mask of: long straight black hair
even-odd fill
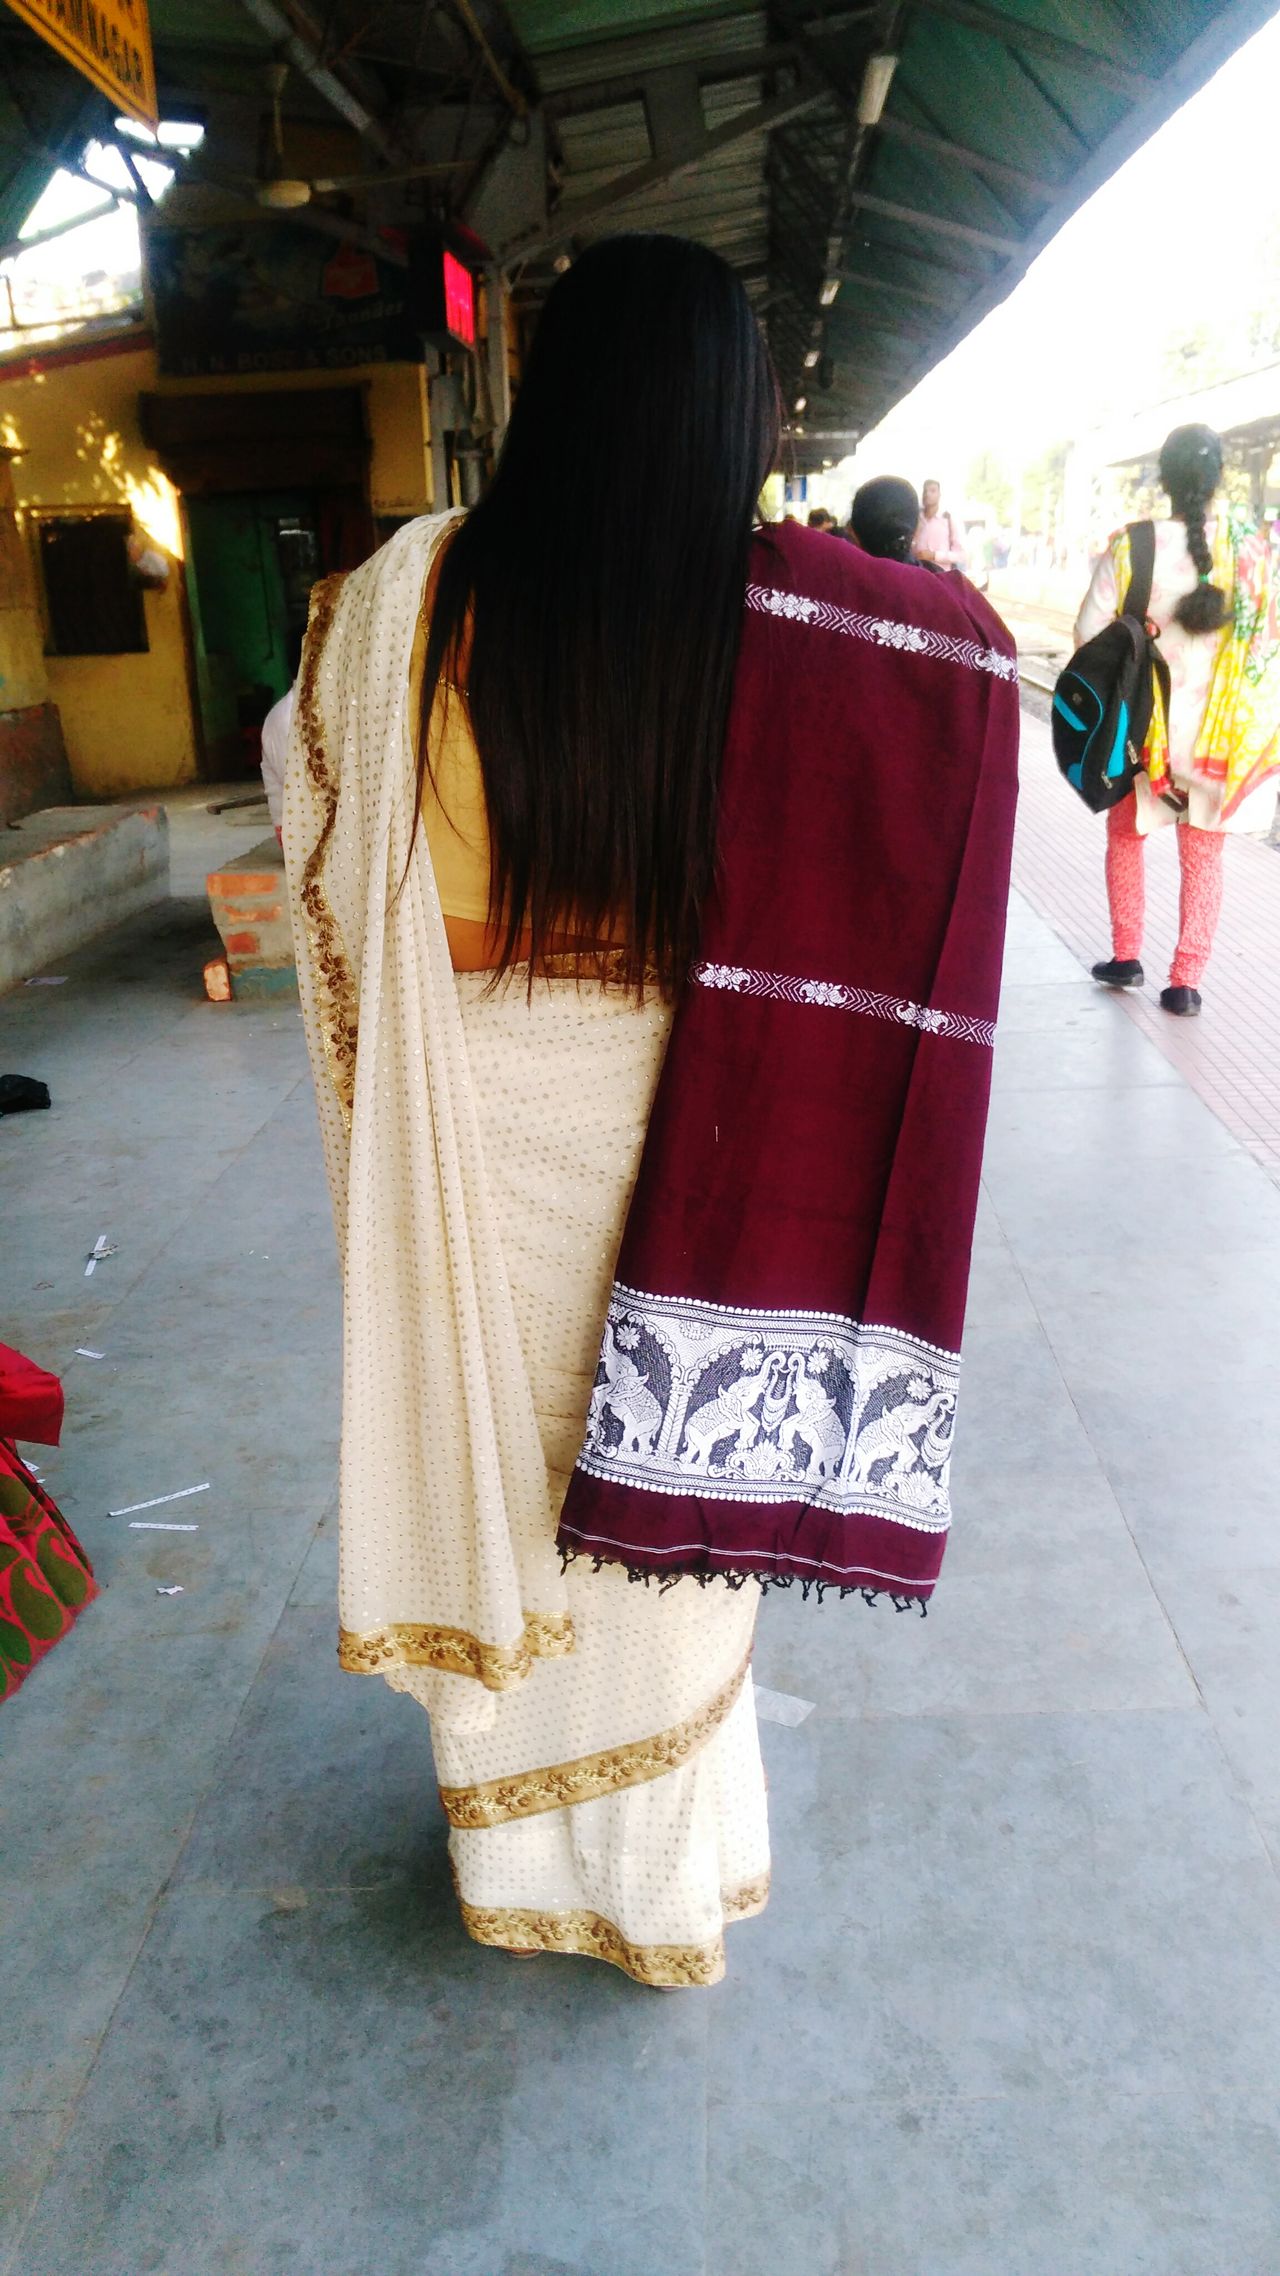
[[[445,546],[427,638],[418,737],[418,806],[431,773],[429,725],[441,680],[463,688],[482,768],[491,839],[491,916],[505,970],[528,952],[534,969],[555,942],[618,940],[626,986],[642,994],[647,971],[673,996],[696,950],[700,909],[713,877],[718,778],[737,658],[755,506],[779,443],[778,388],[743,285],[716,254],[692,242],[653,234],[605,239],[582,255],[548,295],[491,487]]]

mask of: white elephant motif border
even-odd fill
[[[614,1285],[578,1468],[589,1475],[655,1493],[764,1504],[796,1502],[877,1515],[927,1531],[945,1531],[950,1518],[949,1471],[960,1356],[885,1325],[866,1325],[844,1315],[790,1311],[744,1311],[696,1300],[651,1294]]]

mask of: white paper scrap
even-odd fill
[[[82,1356],[95,1360],[100,1360],[105,1357],[105,1353],[85,1347],[75,1347],[75,1355]]]
[[[34,976],[26,978],[25,985],[30,986],[55,986],[65,984],[68,978],[67,974],[57,976]]]
[[[200,1484],[171,1493],[108,1511],[108,1515],[113,1517],[130,1516],[139,1511],[166,1504],[210,1490],[211,1481],[207,1481]]]
[[[130,1530],[157,1530],[175,1532],[193,1533],[200,1529],[197,1523],[186,1523],[140,1520],[132,1520],[130,1526]]]
[[[106,1234],[102,1233],[98,1236],[93,1248],[88,1257],[85,1268],[85,1277],[92,1276],[97,1263],[118,1252],[116,1246],[108,1243]]]
[[[182,1584],[166,1585],[157,1585],[155,1593],[160,1596],[171,1597],[185,1592]]]
[[[791,1727],[799,1725],[813,1712],[816,1703],[758,1686],[753,1689],[757,1714],[760,1719]]]

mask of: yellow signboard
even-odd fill
[[[11,9],[89,80],[120,112],[154,129],[158,123],[155,76],[146,0],[8,0]]]

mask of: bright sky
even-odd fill
[[[1009,467],[1035,459],[1047,445],[1085,432],[1118,409],[1169,393],[1152,370],[1156,349],[1172,324],[1193,325],[1257,297],[1250,265],[1259,236],[1280,223],[1280,180],[1273,123],[1280,113],[1280,19],[1278,14],[1075,215],[1007,299],[879,425],[830,483],[842,491],[878,473],[899,472],[917,484],[935,474],[958,501],[973,459],[987,446]],[[1144,318],[1144,309],[1155,312],[1155,339]]]
[[[139,269],[137,216],[132,206],[123,206],[4,264],[16,283],[25,276],[38,276],[41,282],[73,284],[80,278],[100,270],[111,276],[128,274]],[[79,176],[63,171],[55,173],[22,228],[25,237],[99,206],[107,189],[132,187],[129,172],[117,150],[109,145],[90,144],[83,163],[104,184],[101,192]],[[116,123],[135,145],[140,170],[153,195],[161,195],[172,179],[172,170],[149,153],[156,148],[146,130],[125,120]],[[160,123],[159,144],[190,149],[202,138],[202,127]]]

